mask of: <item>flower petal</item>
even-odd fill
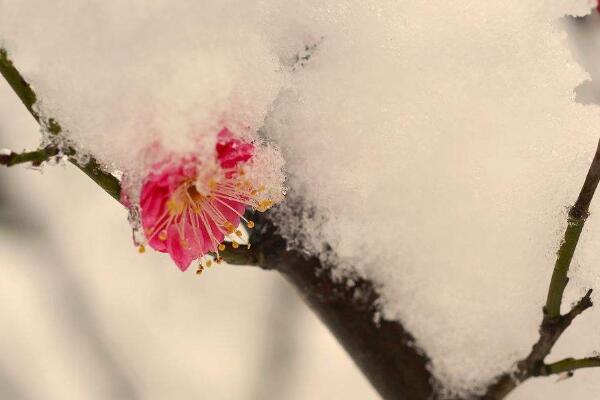
[[[244,142],[234,137],[232,133],[226,128],[224,128],[219,132],[216,146],[217,158],[222,168],[234,168],[240,163],[248,161],[253,156],[254,148],[252,144]]]
[[[179,233],[176,225],[172,224],[168,229],[166,243],[167,251],[175,263],[181,271],[185,271],[193,260],[199,257],[197,253],[198,247],[189,245],[193,242],[191,235],[191,231],[188,224],[185,225],[187,232],[186,238],[182,238]]]

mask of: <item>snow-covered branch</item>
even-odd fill
[[[98,163],[95,159],[91,158],[86,163],[82,163],[75,159],[75,151],[71,146],[63,150],[53,146],[48,146],[31,152],[19,154],[11,153],[0,157],[0,165],[5,165],[9,166],[18,163],[27,162],[40,163],[47,160],[51,157],[61,154],[67,156],[70,162],[76,166],[92,179],[110,195],[118,201],[120,198],[120,184],[117,178],[101,169]],[[59,135],[62,131],[60,124],[53,118],[44,118],[35,110],[35,104],[37,100],[37,96],[31,87],[19,72],[10,59],[6,50],[0,47],[0,72],[37,122],[52,135]]]
[[[384,399],[427,399],[435,396],[432,377],[428,367],[429,361],[427,356],[414,345],[414,339],[399,321],[392,321],[381,318],[378,303],[379,295],[373,282],[357,277],[350,279],[335,279],[331,273],[334,266],[325,264],[316,256],[309,256],[298,250],[288,250],[288,242],[278,233],[276,228],[266,217],[258,215],[256,219],[256,225],[251,237],[253,245],[250,250],[260,267],[278,271],[297,288],[300,294],[332,332]]]
[[[278,234],[274,225],[266,218],[257,213],[254,217],[255,225],[252,231],[250,248],[228,248],[220,253],[229,264],[252,265],[281,272],[299,291],[303,297],[340,341],[380,394],[387,399],[398,398],[425,399],[434,393],[427,357],[413,345],[414,339],[398,321],[387,321],[380,318],[377,303],[379,297],[375,286],[365,279],[354,278],[351,285],[347,279],[334,279],[331,273],[333,266],[323,264],[317,257],[309,256],[297,250],[290,250],[286,240]],[[6,52],[2,49],[0,61],[2,65],[0,71],[37,121],[42,125],[46,123],[34,109],[36,95],[7,56]],[[114,176],[103,171],[93,158],[83,166],[70,157],[70,161],[77,166],[113,197],[120,200],[120,183]],[[5,164],[30,161],[41,162],[61,153],[54,146],[32,152],[20,154],[11,153]],[[49,120],[55,134],[60,135],[61,129],[57,121]],[[75,151],[69,147],[69,156],[73,156]]]

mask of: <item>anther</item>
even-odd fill
[[[254,221],[250,220],[247,223],[247,227],[251,229],[254,228],[255,224]]]
[[[273,202],[269,199],[267,199],[259,202],[258,205],[257,210],[261,212],[263,212],[265,211],[272,206]]]
[[[140,245],[138,248],[138,252],[141,254],[145,252],[145,247],[144,245]]]
[[[239,244],[236,242],[232,242],[232,247],[235,249],[239,248]]]
[[[226,247],[223,243],[219,244],[218,247],[219,251],[224,251]]]

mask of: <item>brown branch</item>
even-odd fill
[[[572,218],[577,219],[586,218],[589,213],[589,208],[594,195],[600,180],[600,142],[599,142],[592,162],[577,200],[571,209],[569,215]]]
[[[554,318],[559,316],[564,291],[568,282],[568,273],[573,256],[581,234],[589,213],[589,207],[600,180],[600,141],[595,154],[576,202],[569,210],[568,223],[563,240],[559,249],[548,292],[545,309],[545,313]]]
[[[576,317],[588,308],[592,307],[591,294],[591,288],[567,314],[561,316],[561,306],[565,289],[568,282],[568,274],[571,262],[584,226],[589,214],[589,208],[594,195],[600,181],[600,140],[595,154],[576,202],[569,210],[567,227],[558,252],[557,257],[548,291],[546,304],[543,309],[543,319],[540,328],[540,336],[529,355],[518,363],[516,371],[501,375],[488,389],[482,399],[491,400],[502,399],[522,382],[531,377],[547,375],[552,368],[544,362],[556,342]]]
[[[529,355],[518,363],[516,371],[507,373],[500,376],[494,384],[490,386],[485,394],[480,399],[493,400],[502,399],[520,384],[531,377],[545,376],[550,374],[548,369],[551,364],[547,365],[544,361],[557,341],[577,316],[593,305],[591,298],[592,290],[590,289],[572,308],[567,314],[556,317],[551,317],[547,314],[545,314],[539,331],[540,335],[539,339],[533,346]]]
[[[413,338],[398,321],[378,320],[379,311],[377,304],[379,297],[376,289],[372,283],[364,279],[357,278],[350,284],[348,280],[335,280],[331,274],[331,266],[322,263],[320,259],[288,248],[286,240],[276,232],[275,226],[260,214],[253,216],[256,225],[252,233],[252,246],[250,250],[244,250],[252,254],[241,260],[257,262],[260,267],[279,271],[294,285],[304,299],[329,328],[382,397],[386,399],[428,399],[434,396],[432,377],[427,367],[429,359],[413,345]],[[230,260],[231,253],[223,255],[226,261]],[[235,250],[234,254],[240,253],[241,248]]]

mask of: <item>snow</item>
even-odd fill
[[[584,15],[593,2],[579,1],[570,6],[561,1],[510,0],[499,2],[464,0],[444,4],[414,0],[392,1],[238,1],[122,2],[53,2],[4,0],[0,2],[0,39],[42,98],[42,111],[57,118],[77,145],[100,159],[109,168],[136,173],[146,146],[156,140],[174,151],[187,150],[201,138],[199,154],[212,148],[211,135],[224,122],[251,136],[258,130],[282,149],[287,165],[289,195],[276,215],[282,230],[309,251],[318,252],[327,244],[335,249],[328,260],[340,265],[339,273],[358,273],[380,284],[384,317],[401,320],[431,358],[434,374],[448,391],[461,393],[478,389],[526,354],[535,339],[555,252],[565,226],[566,208],[573,202],[597,143],[600,117],[597,107],[575,103],[574,89],[588,78],[566,47],[566,33],[558,19],[566,14]],[[589,268],[597,259],[591,245],[598,234],[592,222],[584,235],[577,271],[568,293],[571,300],[586,287],[600,287],[598,278]],[[291,73],[290,60],[306,46],[317,43],[316,49],[306,64]]]
[[[227,15],[227,29],[221,28],[222,20],[218,15],[231,7],[187,1],[174,6],[165,0],[150,4],[144,1],[121,2],[106,6],[103,2],[80,2],[2,1],[0,5],[2,12],[2,40],[16,64],[40,96],[42,112],[57,119],[68,132],[69,138],[85,152],[92,154],[111,169],[130,171],[140,167],[141,154],[156,140],[168,151],[186,151],[193,147],[198,154],[212,152],[217,134],[225,122],[231,130],[240,134],[254,131],[261,125],[268,108],[283,82],[283,73],[266,40],[252,29],[257,22],[250,9],[243,13]]]
[[[297,89],[280,97],[268,124],[270,132],[282,146],[289,170],[290,199],[303,198],[307,212],[292,226],[294,208],[281,211],[281,220],[291,237],[301,237],[314,252],[330,242],[336,251],[333,262],[382,284],[384,316],[403,321],[432,360],[434,374],[448,390],[460,393],[482,387],[526,354],[535,340],[555,253],[566,222],[566,207],[574,201],[597,143],[598,109],[575,104],[573,91],[586,77],[564,46],[564,33],[554,20],[561,14],[538,2],[461,2],[438,9],[440,5],[404,1],[395,6],[379,2],[382,10],[354,9],[330,25],[315,60],[293,77]],[[591,284],[580,281],[577,290]]]
[[[101,400],[228,399],[295,400],[342,397],[349,400],[375,399],[377,394],[332,335],[281,276],[250,267],[221,265],[203,274],[201,278],[175,272],[172,263],[162,255],[150,252],[141,255],[131,246],[125,211],[76,168],[48,167],[43,175],[18,167],[0,169],[0,324],[5,328],[0,331],[0,399],[42,399],[51,400],[80,399]],[[16,150],[24,147],[33,148],[40,139],[37,125],[5,82],[0,81],[0,144]]]

